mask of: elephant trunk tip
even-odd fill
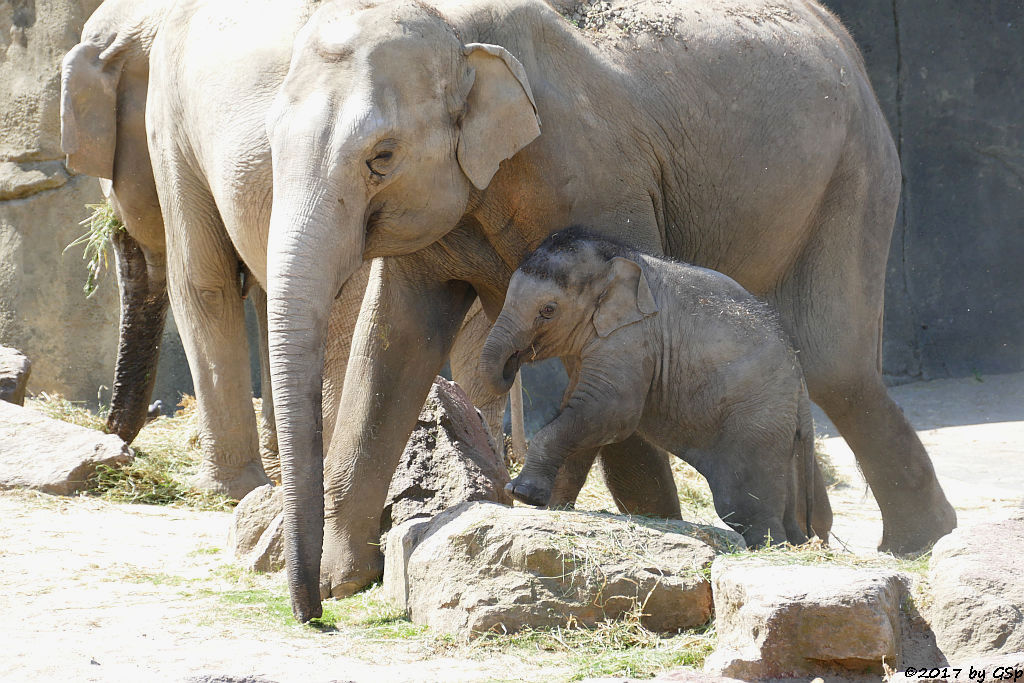
[[[500,356],[494,361],[486,359],[481,363],[481,370],[488,390],[495,395],[506,394],[511,390],[522,362],[522,351],[515,351],[503,360]]]
[[[322,604],[318,595],[315,599],[293,600],[292,605],[293,614],[298,623],[305,624],[312,620],[321,618],[323,614]]]

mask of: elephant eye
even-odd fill
[[[384,177],[390,168],[393,157],[393,152],[389,150],[382,150],[373,157],[365,162],[372,175],[379,179]]]
[[[556,311],[556,305],[553,303],[548,303],[541,307],[539,311],[539,315],[545,319],[549,319],[553,317]]]

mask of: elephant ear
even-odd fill
[[[607,284],[599,299],[593,318],[595,328],[599,336],[603,338],[620,328],[642,320],[646,317],[657,313],[658,309],[646,278],[639,264],[632,260],[621,257],[614,257],[609,263],[607,271]]]
[[[114,155],[116,143],[117,103],[117,89],[121,71],[119,62],[112,64],[108,57],[110,49],[101,54],[99,46],[79,43],[65,56],[62,66],[61,93],[61,147],[67,156],[66,165],[70,170],[100,178],[112,179]]]
[[[457,147],[457,158],[462,170],[477,189],[485,189],[498,169],[500,162],[511,157],[540,135],[540,121],[525,70],[520,62],[502,46],[471,42],[462,48],[468,61],[470,85],[464,115],[461,122]]]

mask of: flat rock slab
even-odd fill
[[[844,676],[862,672],[883,673],[883,663],[895,669],[901,665],[902,607],[908,594],[907,579],[897,571],[836,566],[779,565],[752,558],[718,558],[712,567],[718,645],[705,664],[705,672],[748,680],[794,676]]]
[[[644,626],[660,632],[703,626],[711,616],[711,587],[706,573],[718,551],[742,547],[742,539],[734,532],[672,520],[652,520],[597,513],[511,508],[491,503],[473,502],[456,506],[427,521],[413,520],[392,530],[386,555],[384,591],[391,600],[408,611],[411,621],[466,638],[486,631],[512,632],[528,627],[589,626],[641,609]]]
[[[23,405],[31,369],[31,364],[28,358],[18,350],[0,345],[0,400],[18,405]]]
[[[119,437],[53,419],[35,411],[0,401],[0,489],[24,487],[54,494],[69,495],[83,488],[99,464],[111,466],[129,462],[134,455]]]
[[[1001,521],[959,528],[937,542],[933,549],[930,567],[930,581],[933,599],[928,615],[939,647],[949,660],[967,661],[972,657],[1024,651],[1024,575],[1021,571],[1021,554],[1024,547],[1024,509]]]

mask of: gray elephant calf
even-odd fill
[[[488,338],[481,359],[481,372],[496,392],[507,390],[522,363],[559,355],[571,369],[568,398],[560,414],[536,434],[529,447],[524,468],[507,488],[518,499],[532,505],[547,505],[557,470],[571,453],[622,441],[636,431],[646,440],[686,459],[709,481],[718,515],[754,546],[770,541],[803,542],[815,532],[825,540],[831,523],[831,511],[813,452],[813,428],[802,369],[773,312],[729,277],[711,270],[642,254],[576,227],[552,234],[522,264],[511,279],[504,306]]]

